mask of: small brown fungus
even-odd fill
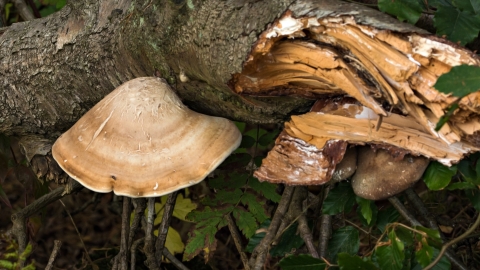
[[[200,182],[240,145],[241,134],[234,124],[227,119],[199,114],[185,107],[166,82],[158,78],[145,77],[132,80],[122,84],[97,104],[55,142],[52,149],[54,158],[66,173],[86,187],[97,192],[108,192],[113,191],[118,195],[133,197],[155,197],[167,194]]]
[[[371,200],[379,200],[388,198],[397,194],[412,186],[420,179],[429,163],[428,159],[424,157],[417,157],[410,155],[406,155],[403,159],[399,161],[385,150],[381,149],[375,151],[369,146],[365,146],[359,148],[358,155],[357,169],[352,178],[352,186],[355,194],[363,198]]]

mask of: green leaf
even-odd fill
[[[228,188],[230,189],[241,188],[245,186],[246,182],[249,177],[249,173],[241,173],[226,171],[222,171],[222,172],[218,174],[215,178],[208,180],[208,183],[209,187],[217,189],[224,189]]]
[[[451,269],[451,265],[450,261],[445,257],[447,256],[442,256],[442,257],[438,263],[431,269],[434,270],[449,270]],[[433,248],[433,254],[432,258],[436,258],[438,256],[439,252],[439,250],[435,248]],[[419,262],[418,264],[413,267],[412,270],[422,270],[423,268]]]
[[[457,165],[458,171],[466,181],[474,184],[479,185],[480,183],[480,182],[477,181],[477,174],[471,163],[468,159],[463,159],[465,160],[461,160]]]
[[[248,239],[254,235],[257,228],[257,224],[255,219],[251,213],[237,207],[233,211],[233,215],[236,221],[236,223],[239,228]]]
[[[412,234],[412,231],[406,228],[399,226],[397,226],[395,232],[398,239],[399,239],[408,246],[409,246],[413,245],[414,241],[414,238]]]
[[[431,190],[440,190],[446,187],[450,183],[451,179],[457,172],[457,167],[455,166],[448,167],[443,165],[435,161],[430,163],[425,172],[423,176],[423,179],[427,186]]]
[[[480,211],[480,192],[477,187],[477,189],[464,190],[465,194],[472,204],[473,207],[478,211]]]
[[[415,226],[414,228],[417,230],[422,231],[426,233],[428,237],[436,241],[441,241],[441,239],[440,234],[438,230],[428,228],[421,226]]]
[[[189,221],[186,217],[191,211],[197,208],[197,205],[191,202],[192,201],[188,198],[184,198],[182,193],[178,194],[176,198],[176,202],[174,207],[173,216],[174,216],[179,219],[185,221]],[[164,207],[168,196],[162,196],[160,200],[160,203],[155,203],[155,205],[156,217],[154,221],[154,225],[160,224],[163,218]]]
[[[230,203],[231,204],[235,204],[239,202],[241,197],[243,194],[243,193],[240,189],[236,189],[232,191],[224,190],[219,190],[214,198],[222,204]]]
[[[4,260],[0,260],[0,269],[15,269],[15,264],[9,261]]]
[[[480,16],[474,16],[471,12],[467,11],[462,11],[458,9],[446,6],[440,5],[435,13],[434,18],[434,24],[437,30],[437,35],[441,36],[446,35],[448,39],[454,42],[459,42],[463,46],[468,43],[474,40],[477,36],[480,29]],[[435,88],[437,88],[435,84]]]
[[[274,142],[276,137],[278,136],[279,132],[278,130],[274,130],[276,131],[269,132],[265,134],[259,138],[258,143],[263,146],[267,146]]]
[[[261,201],[259,202],[256,196],[250,193],[246,193],[242,196],[241,201],[244,205],[248,206],[248,209],[253,215],[259,223],[263,223],[268,217],[265,210],[263,206],[265,202]]]
[[[366,221],[369,226],[371,222],[373,214],[373,208],[376,208],[376,206],[374,202],[370,200],[369,200],[356,196],[356,200],[360,207],[360,212],[362,215],[362,216]]]
[[[466,11],[476,14],[480,13],[480,1],[476,0],[452,0],[453,5],[462,11]]]
[[[279,262],[279,264],[282,270],[321,270],[326,269],[326,264],[320,259],[314,258],[309,255],[308,255],[302,254],[304,255],[297,255],[289,256],[283,259]]]
[[[169,227],[165,243],[165,246],[172,254],[181,253],[184,251],[185,246],[178,231],[171,227]],[[158,230],[155,230],[154,233],[155,236],[158,236]]]
[[[375,265],[370,259],[366,258],[366,260],[362,260],[359,256],[347,254],[348,253],[339,253],[338,256],[338,265],[340,269],[341,270],[352,270],[357,269],[374,270],[378,269]]]
[[[280,238],[280,240],[277,245],[273,247],[270,251],[270,255],[274,257],[283,256],[284,256],[293,252],[299,248],[303,245],[304,245],[304,241],[303,240],[297,232],[298,225],[299,224],[295,223],[293,225],[287,228]]]
[[[276,192],[277,186],[277,185],[271,183],[265,182],[259,182],[257,178],[253,177],[252,176],[249,180],[248,185],[256,191],[263,195],[266,198],[274,202],[278,203],[280,200],[281,196]]]
[[[452,183],[448,186],[447,186],[446,190],[462,190],[471,189],[475,189],[478,187],[474,184],[469,182],[455,182],[457,183]]]
[[[380,269],[385,269],[398,270],[402,269],[404,258],[405,260],[405,255],[403,252],[404,248],[404,244],[400,241],[397,238],[393,229],[389,234],[389,239],[390,243],[386,245],[377,246],[375,253],[376,258],[379,265]]]
[[[214,251],[216,243],[215,235],[218,230],[214,227],[206,227],[198,230],[194,230],[191,234],[190,232],[189,235],[183,258],[184,261],[190,260],[198,254],[203,250],[207,254]]]
[[[350,212],[353,205],[354,205],[356,196],[354,193],[350,183],[346,182],[340,182],[337,186],[328,193],[328,195],[323,204],[322,214],[333,215],[343,212]]]
[[[358,230],[353,227],[349,226],[345,226],[335,231],[329,241],[328,246],[328,257],[332,262],[335,261],[337,254],[343,252],[354,255],[358,252],[360,243]]]
[[[241,133],[245,133],[244,132],[246,126],[246,123],[242,122],[238,122],[236,121],[234,122],[237,127]]]
[[[397,221],[400,216],[400,215],[396,209],[392,207],[389,207],[381,211],[379,211],[377,218],[377,227],[382,233],[384,232],[387,225],[388,224]]]
[[[437,90],[443,93],[448,94],[453,93],[451,94],[457,97],[462,97],[474,92],[480,89],[480,67],[477,66],[461,65],[452,68],[450,72],[447,73],[440,76],[434,86]]]
[[[260,232],[257,233],[250,238],[246,248],[245,249],[246,252],[253,252],[253,250],[260,242],[264,237],[266,233],[265,232],[266,228],[267,230],[269,226],[271,221],[267,219],[267,220],[264,221],[260,226],[261,229],[265,229],[264,231]]]
[[[243,136],[242,137],[242,141],[239,147],[240,148],[250,148],[254,146],[256,142],[256,141],[253,137],[245,135]]]
[[[433,249],[428,243],[425,238],[419,243],[422,245],[417,246],[417,250],[415,254],[415,257],[422,267],[427,267],[425,266],[429,265],[432,260],[433,254]]]
[[[423,10],[422,4],[417,0],[378,0],[378,8],[383,12],[396,16],[398,20],[403,21],[407,21],[411,24],[415,24],[420,17]]]

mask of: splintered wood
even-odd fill
[[[287,162],[289,154],[309,146],[315,146],[314,155],[320,155],[326,145],[340,141],[358,145],[362,144],[393,146],[413,155],[429,157],[447,165],[455,164],[467,154],[480,149],[480,92],[473,93],[458,101],[459,107],[439,131],[435,130],[435,125],[457,99],[451,95],[440,93],[433,87],[439,76],[448,72],[454,65],[480,65],[480,60],[475,54],[455,44],[432,35],[409,32],[403,33],[380,29],[357,23],[353,16],[341,16],[317,18],[312,17],[294,18],[291,12],[287,12],[261,35],[246,62],[242,73],[234,74],[231,84],[236,92],[241,94],[263,96],[296,95],[319,100],[332,101],[331,97],[353,97],[357,103],[343,104],[334,112],[325,110],[292,117],[285,125],[285,133],[277,141],[273,152],[278,153],[269,155],[256,175],[263,180],[289,183],[293,182],[281,178],[294,178],[296,170],[292,169],[290,176],[283,170],[274,181],[273,171],[281,166],[298,167],[297,161]],[[315,183],[328,181],[330,172],[337,162],[332,162],[330,170],[324,176],[316,178]],[[285,147],[287,141],[296,143],[299,148]],[[303,181],[295,180],[297,184]]]

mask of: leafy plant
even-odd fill
[[[4,235],[0,235],[0,239],[7,242],[7,246],[5,249],[5,253],[0,252],[0,269],[15,270],[32,270],[36,269],[35,265],[35,261],[33,261],[29,264],[25,266],[21,267],[26,261],[32,251],[32,246],[29,242],[28,244],[23,252],[21,253],[18,252],[18,244],[14,241]]]

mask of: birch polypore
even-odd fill
[[[466,155],[480,149],[480,92],[473,93],[459,100],[459,107],[441,129],[436,131],[435,126],[457,99],[449,94],[440,93],[433,87],[441,75],[447,73],[454,65],[480,65],[480,60],[475,54],[448,41],[364,7],[339,1],[321,0],[310,3],[299,0],[285,13],[262,33],[244,64],[242,72],[233,75],[231,84],[236,92],[245,95],[273,96],[284,95],[296,95],[317,100],[320,108],[303,115],[294,116],[285,125],[284,131],[256,174],[258,179],[289,184],[322,183],[329,180],[339,161],[332,162],[324,152],[334,144],[368,145],[376,149],[385,149],[401,170],[406,157],[417,160],[422,166],[429,162],[424,157],[449,165],[456,163]],[[383,168],[379,157],[374,167],[358,159],[355,165],[362,168],[371,167],[371,176],[362,178],[379,179]],[[398,192],[411,184],[394,185],[383,194],[371,189],[360,194],[375,194],[374,198],[382,198]],[[418,175],[408,174],[412,181],[418,179]],[[311,165],[321,161],[316,170]],[[349,165],[349,172],[354,171],[354,165]],[[380,182],[371,180],[374,186]],[[314,156],[320,160],[311,161]]]
[[[133,197],[157,197],[193,185],[201,181],[213,170],[234,150],[240,145],[241,134],[233,123],[227,119],[203,115],[190,110],[183,104],[166,82],[158,78],[137,78],[121,85],[99,102],[55,142],[52,149],[53,156],[64,171],[87,188],[97,192],[109,192],[113,190],[117,195]]]

